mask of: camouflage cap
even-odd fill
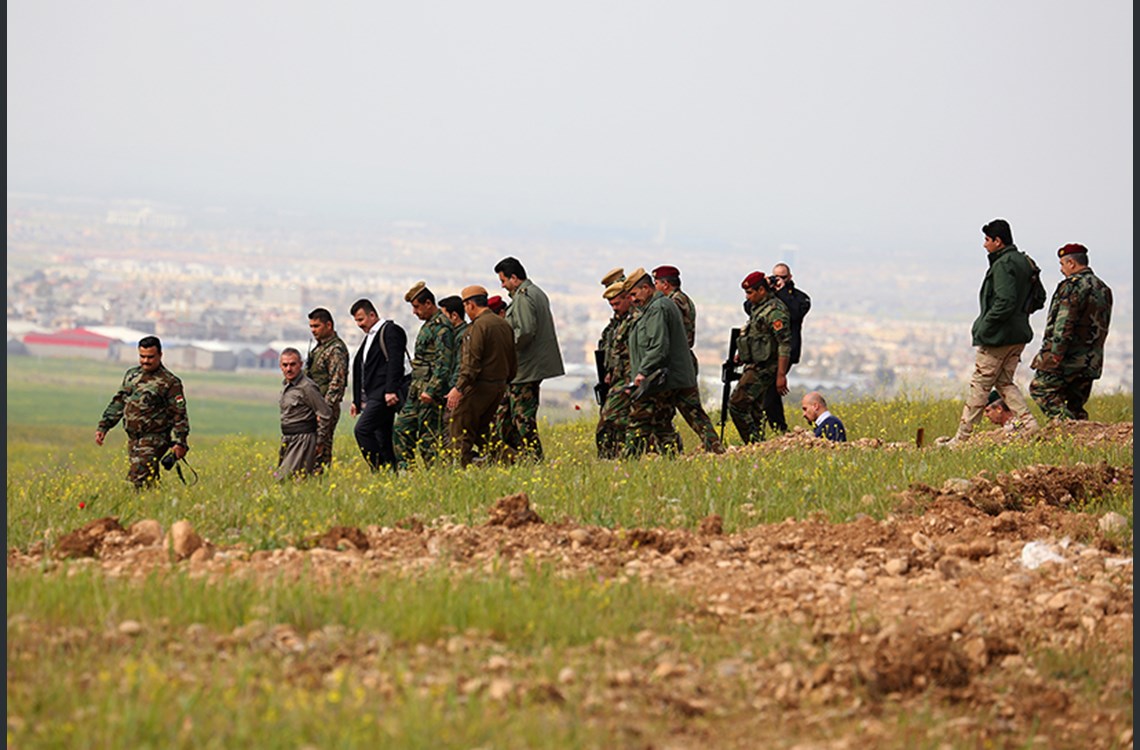
[[[423,291],[426,289],[426,281],[420,280],[415,283],[407,292],[404,297],[405,301],[410,303]]]
[[[610,300],[625,292],[625,285],[623,280],[616,280],[606,287],[603,296],[606,300]]]
[[[607,287],[618,281],[624,281],[625,277],[624,273],[624,269],[620,267],[616,267],[607,272],[601,279],[601,284]]]
[[[643,267],[639,267],[628,275],[623,285],[623,290],[627,292],[631,290],[643,279],[648,277],[649,275]]]

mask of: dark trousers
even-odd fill
[[[763,395],[762,407],[765,415],[765,421],[779,432],[787,432],[788,428],[785,415],[783,402],[774,382]],[[792,365],[788,365],[788,373],[792,369]]]
[[[396,468],[396,457],[393,445],[393,425],[397,410],[387,405],[382,395],[366,402],[362,412],[358,416],[354,431],[355,438],[365,459],[373,470],[378,470],[382,465],[394,469]]]
[[[468,392],[464,393],[452,416],[450,434],[453,448],[459,451],[461,466],[467,466],[472,462],[477,451],[485,455],[486,441],[497,410],[506,392],[506,381],[497,383],[477,382]]]

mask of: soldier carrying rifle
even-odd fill
[[[790,316],[786,305],[775,296],[765,276],[760,271],[754,271],[745,277],[741,285],[751,306],[749,321],[740,333],[736,360],[745,366],[738,383],[729,400],[730,415],[743,441],[747,444],[763,438],[765,424],[763,406],[764,393],[774,384],[776,391],[782,396],[788,393],[787,377],[791,348]]]
[[[625,276],[623,270],[619,268],[611,271],[602,280],[610,282],[603,295],[615,313],[603,333],[596,353],[599,381],[596,390],[601,408],[596,433],[597,456],[602,459],[619,458],[625,451],[633,394],[625,387],[632,378],[628,339],[634,315],[632,298],[624,287]]]

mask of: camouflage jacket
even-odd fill
[[[679,288],[674,290],[667,296],[675,302],[681,312],[682,320],[687,340],[688,347],[692,349],[695,344],[696,308],[690,297]]]
[[[1113,303],[1112,291],[1088,267],[1062,280],[1058,285],[1051,300],[1041,349],[1030,366],[1035,370],[1096,379],[1103,373],[1104,343],[1108,333]]]
[[[340,337],[334,332],[330,338],[320,343],[310,352],[304,374],[315,383],[329,405],[337,405],[342,402],[346,388],[348,375],[349,353],[346,345]]]
[[[461,361],[462,351],[462,347],[465,336],[465,332],[469,324],[465,321],[452,327],[452,333],[455,346],[455,351],[451,371],[448,378],[449,388],[455,387],[458,379]]]
[[[619,316],[615,313],[609,320],[603,330],[599,338],[597,349],[603,352],[608,352],[613,334],[617,327],[620,320]]]
[[[414,347],[414,357],[412,361],[412,377],[411,392],[415,398],[421,393],[428,393],[436,403],[442,403],[452,385],[452,374],[456,367],[457,347],[454,329],[441,311],[437,310],[435,314],[423,323],[417,335]]]
[[[121,420],[129,437],[133,439],[145,435],[161,435],[169,437],[172,431],[176,442],[185,444],[190,430],[182,381],[161,364],[153,373],[145,373],[141,367],[133,367],[126,372],[121,386],[103,413],[97,429],[105,434]]]
[[[629,345],[629,334],[634,318],[632,311],[622,316],[615,316],[612,321],[612,327],[607,327],[609,334],[605,342],[605,363],[606,371],[610,376],[610,384],[615,387],[621,386],[629,383],[632,378]]]
[[[762,369],[776,369],[779,357],[790,358],[791,348],[791,333],[790,314],[785,304],[774,295],[769,294],[761,303],[752,309],[749,321],[743,329],[739,339],[739,355],[741,363],[757,365]]]

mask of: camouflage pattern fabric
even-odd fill
[[[453,336],[455,344],[455,356],[452,370],[448,379],[448,390],[456,385],[458,379],[462,352],[463,335],[468,325],[465,321],[453,326]],[[445,449],[450,448],[451,444],[451,431],[450,427],[453,417],[452,411],[444,407],[444,428],[442,444]]]
[[[1091,391],[1091,382],[1102,375],[1104,355],[1104,343],[1108,334],[1113,303],[1112,291],[1087,267],[1061,280],[1051,300],[1041,349],[1030,365],[1036,374],[1030,386],[1030,395],[1048,418],[1087,419],[1084,406]]]
[[[486,449],[488,456],[496,460],[511,463],[518,456],[522,448],[522,438],[511,415],[509,387],[505,392],[495,412],[491,428],[491,432]]]
[[[133,367],[126,372],[120,388],[106,408],[98,425],[98,430],[106,433],[121,420],[128,435],[130,466],[128,478],[137,488],[149,484],[158,478],[158,462],[166,451],[175,443],[186,444],[190,430],[182,381],[164,366],[160,365],[154,372],[147,373],[140,367]]]
[[[454,359],[453,368],[449,378],[449,386],[448,390],[456,385],[460,370],[461,360],[462,344],[466,330],[470,324],[463,322],[453,328],[453,336],[456,354]]]
[[[334,332],[330,338],[317,344],[309,353],[304,372],[315,383],[331,409],[330,428],[326,437],[322,438],[321,443],[323,450],[319,453],[313,473],[319,475],[332,461],[334,436],[341,412],[341,405],[347,385],[349,365],[349,354],[347,346],[339,336]]]
[[[715,454],[721,454],[725,452],[715,428],[702,403],[700,393],[699,386],[685,389],[679,389],[677,393],[676,406],[677,410],[701,441],[704,451]]]
[[[447,394],[452,386],[458,358],[458,348],[454,330],[441,311],[437,312],[423,323],[417,335],[412,362],[412,377],[408,396],[394,423],[393,438],[398,468],[407,469],[417,449],[427,465],[433,463],[442,447],[445,431],[444,412]],[[432,399],[432,403],[424,404],[419,397],[426,392]]]
[[[599,458],[610,459],[619,457],[623,452],[629,425],[629,414],[632,402],[629,391],[624,390],[624,386],[629,383],[631,375],[628,338],[634,316],[628,313],[620,317],[615,316],[603,333],[606,369],[610,380],[610,389],[600,411],[596,434],[596,442]]]
[[[161,459],[172,446],[173,442],[167,437],[159,435],[145,435],[138,438],[132,438],[128,440],[128,454],[129,466],[127,479],[137,488],[144,488],[153,485],[160,477],[161,468],[160,463]]]
[[[632,403],[631,392],[621,387],[611,388],[601,410],[595,436],[599,459],[613,459],[621,457],[625,452],[625,447],[629,430]]]
[[[509,401],[509,422],[514,424],[509,427],[504,427],[503,444],[514,449],[517,441],[517,455],[525,455],[538,460],[543,460],[543,448],[538,434],[537,413],[539,407],[540,381],[524,383],[509,383],[507,390]]]
[[[627,444],[627,453],[632,457],[638,457],[650,452],[666,455],[676,455],[682,451],[680,436],[672,426],[677,395],[676,388],[648,394],[631,403]]]
[[[686,334],[687,344],[691,350],[695,344],[696,316],[696,308],[690,297],[677,288],[667,295],[677,306],[681,313],[683,326]]]
[[[1093,380],[1077,376],[1068,376],[1061,374],[1042,371],[1036,374],[1029,388],[1030,395],[1048,419],[1058,418],[1076,420],[1088,420],[1088,415],[1085,406],[1091,394]]]
[[[763,417],[763,397],[765,392],[775,384],[776,369],[773,365],[762,370],[754,365],[747,365],[729,398],[729,414],[743,442],[747,444],[764,439],[766,421]]]
[[[685,421],[699,438],[705,451],[718,454],[724,453],[724,449],[713,424],[702,404],[698,386],[682,390],[677,394],[676,408]],[[687,344],[690,349],[695,345],[696,308],[690,297],[678,288],[667,295],[677,306],[681,313],[683,326],[686,334]],[[698,372],[698,363],[694,354],[692,358],[694,372]]]
[[[766,391],[775,386],[779,357],[790,358],[791,342],[790,315],[785,304],[774,295],[769,295],[751,310],[749,321],[739,336],[739,359],[745,366],[743,373],[730,397],[728,411],[743,441],[747,444],[764,438],[765,424],[763,402]]]
[[[435,462],[444,446],[445,424],[445,407],[443,403],[426,404],[419,400],[419,395],[413,385],[409,397],[395,419],[393,434],[394,447],[397,455],[397,469],[409,469],[417,449],[425,464],[430,466]]]

